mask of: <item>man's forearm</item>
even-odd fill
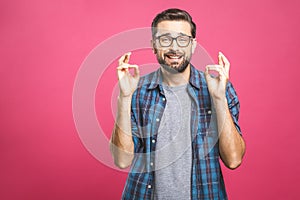
[[[118,102],[118,110],[115,124],[111,140],[110,148],[116,165],[121,168],[125,168],[129,166],[131,164],[133,157],[134,146],[132,138],[131,127],[131,119],[130,115],[131,101],[131,96],[127,96],[129,97],[119,97]]]
[[[218,130],[219,132],[219,146],[220,154],[221,158],[226,166],[231,169],[235,169],[236,168],[241,164],[242,160],[245,150],[245,144],[243,139],[237,130],[232,119],[228,106],[228,104],[226,98],[222,99],[213,99],[214,106],[216,110]]]

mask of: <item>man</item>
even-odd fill
[[[220,52],[218,56],[218,64],[206,66],[206,72],[197,71],[189,62],[196,46],[196,26],[187,12],[179,9],[168,9],[157,15],[152,23],[152,47],[160,66],[158,70],[140,78],[138,65],[129,64],[130,52],[120,58],[117,73],[119,81],[120,93],[118,101],[118,111],[114,130],[111,139],[111,151],[116,165],[121,168],[131,167],[123,193],[122,199],[227,199],[226,193],[219,161],[219,157],[228,168],[235,169],[241,164],[245,150],[245,146],[238,123],[239,107],[239,102],[232,84],[228,81],[230,64],[226,57]],[[129,73],[129,68],[134,68],[134,76]],[[211,75],[212,70],[216,72],[216,76]]]

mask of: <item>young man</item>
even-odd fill
[[[229,169],[236,169],[241,163],[245,150],[245,146],[238,123],[239,107],[239,102],[232,84],[228,81],[230,64],[225,56],[220,52],[218,56],[219,63],[214,65],[208,65],[205,72],[198,71],[189,63],[196,46],[196,26],[187,12],[179,9],[168,9],[157,15],[152,23],[152,47],[160,66],[157,71],[140,78],[138,66],[129,64],[130,52],[120,58],[117,73],[119,81],[120,91],[118,102],[118,112],[114,130],[111,139],[111,150],[116,165],[121,168],[131,167],[123,193],[122,199],[227,199],[223,178],[219,162],[219,157]],[[134,68],[134,75],[129,74],[129,68]],[[214,71],[219,75],[215,76],[210,75],[209,71]]]

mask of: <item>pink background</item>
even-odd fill
[[[247,144],[247,151],[243,164],[236,171],[223,170],[228,193],[230,199],[295,199],[299,196],[297,192],[300,179],[300,156],[296,147],[300,138],[297,128],[299,112],[299,71],[300,33],[299,24],[300,14],[298,10],[300,5],[297,0],[281,1],[267,1],[254,0],[245,2],[229,0],[194,1],[182,0],[147,0],[117,1],[111,0],[104,3],[96,0],[44,1],[33,0],[21,1],[0,1],[0,71],[0,111],[1,115],[0,124],[0,199],[119,199],[125,182],[126,173],[115,170],[104,165],[92,156],[83,145],[76,130],[72,111],[72,94],[75,78],[81,64],[88,54],[100,43],[115,34],[131,29],[149,26],[155,14],[167,8],[176,7],[188,10],[198,26],[197,40],[216,61],[217,53],[220,49],[231,60],[231,80],[234,84],[241,102],[240,124]],[[113,125],[113,115],[110,109],[110,99],[102,100],[106,92],[111,92],[112,85],[116,83],[115,73],[111,71],[106,78],[107,82],[99,82],[96,98],[98,119],[108,137]],[[143,61],[137,56],[132,58],[138,63]]]

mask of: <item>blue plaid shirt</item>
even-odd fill
[[[166,100],[162,86],[162,78],[161,69],[140,78],[137,90],[133,93],[132,102],[131,113],[132,135],[134,143],[134,150],[135,154],[121,199],[127,200],[153,199],[155,170],[153,166],[155,156],[156,142],[158,130],[166,104]],[[192,99],[191,116],[192,157],[191,182],[191,199],[227,199],[224,183],[219,161],[218,134],[216,128],[215,112],[211,105],[211,101],[205,78],[204,73],[197,70],[191,65],[191,70],[188,88],[188,92]],[[229,81],[227,85],[226,95],[230,112],[234,123],[240,133],[240,128],[238,124],[239,108],[239,102],[235,90]]]

